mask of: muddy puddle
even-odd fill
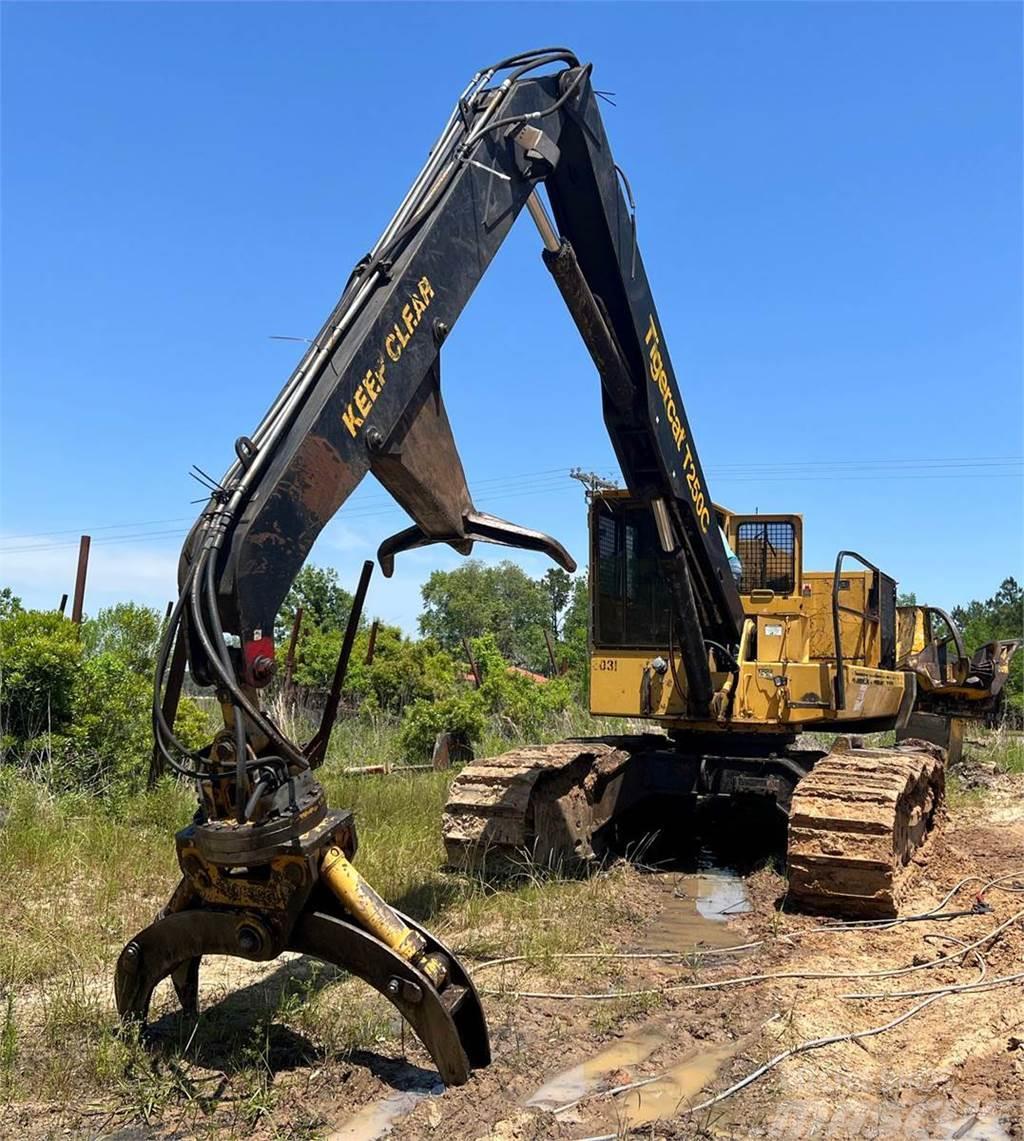
[[[751,908],[743,879],[729,868],[708,867],[694,872],[654,871],[649,874],[665,900],[643,932],[643,951],[689,953],[739,946],[746,938],[726,922]],[[526,1100],[525,1106],[549,1109],[565,1106],[598,1090],[637,1079],[634,1070],[658,1051],[671,1046],[669,1032],[652,1022],[546,1082]],[[614,1105],[619,1117],[630,1125],[640,1125],[676,1114],[680,1106],[690,1104],[742,1044],[734,1042],[691,1052],[675,1060],[650,1084],[625,1093]]]
[[[444,1086],[439,1081],[429,1087],[421,1085],[406,1089],[396,1090],[387,1096],[365,1106],[338,1128],[328,1135],[327,1141],[375,1141],[386,1136],[395,1124],[424,1099],[444,1093]]]
[[[743,1044],[740,1040],[709,1048],[697,1050],[666,1070],[655,1082],[623,1093],[616,1104],[616,1119],[626,1125],[634,1127],[660,1120],[668,1120],[700,1100],[699,1096],[707,1084],[715,1077],[722,1065],[735,1055]]]
[[[691,873],[655,872],[650,875],[664,898],[663,908],[644,929],[643,949],[650,951],[668,951],[685,953],[695,950],[736,946],[745,941],[742,935],[728,926],[727,920],[750,910],[750,904],[743,879],[728,868],[714,868]]]
[[[666,1042],[665,1037],[655,1029],[619,1039],[593,1057],[577,1065],[548,1081],[524,1103],[529,1107],[551,1109],[564,1105],[599,1087],[609,1075],[625,1068],[635,1066],[643,1062]]]

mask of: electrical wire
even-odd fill
[[[631,991],[614,991],[595,993],[535,992],[497,989],[481,992],[508,997],[535,999],[601,1001],[623,998],[646,997],[688,990],[719,989],[735,985],[748,985],[755,982],[794,979],[805,980],[889,978],[943,965],[977,949],[993,939],[1024,916],[1022,909],[972,943],[963,944],[949,936],[942,936],[962,946],[958,952],[933,960],[900,968],[870,972],[768,972],[700,983],[671,984],[663,987]],[[992,889],[1018,894],[1022,888],[1002,886],[1009,880],[1015,880],[1024,874],[1023,870],[1016,870],[986,881],[978,876],[963,877],[933,908],[918,915],[878,921],[856,921],[819,927],[772,937],[778,941],[843,931],[873,929],[882,930],[926,918],[936,918],[955,895],[970,883],[982,882],[983,886],[978,893],[979,900]],[[750,949],[768,943],[770,938],[744,945],[741,949]],[[579,953],[579,957],[589,956],[600,957],[602,952]]]
[[[1003,460],[961,458],[938,463],[923,461],[871,461],[846,463],[842,461],[809,461],[792,465],[714,465],[707,469],[717,482],[778,482],[799,479],[803,472],[815,479],[844,480],[861,480],[865,469],[893,464],[892,472],[881,471],[878,476],[892,479],[919,478],[918,473],[906,471],[907,465],[953,472],[958,470],[1021,465],[1024,461],[1015,457]],[[0,554],[15,554],[77,546],[78,536],[99,531],[136,529],[127,534],[94,538],[94,545],[181,535],[180,528],[153,531],[141,529],[165,524],[194,522],[194,515],[166,519],[119,523],[109,523],[50,531],[13,533],[0,538]],[[488,489],[513,492],[523,488],[547,486],[557,490],[567,469],[559,467],[530,472],[505,474],[471,481],[475,491]],[[391,496],[382,492],[363,496],[358,506],[346,512],[345,519],[362,517],[365,512],[375,508],[399,509]],[[73,534],[74,539],[43,544],[26,542],[31,539],[56,537]],[[947,478],[995,478],[990,473],[978,476],[951,475]]]
[[[984,937],[971,943],[948,935],[929,933],[925,939],[939,939],[962,948],[953,958],[972,954],[979,965],[980,978],[973,983],[955,984],[924,990],[840,996],[849,999],[894,999],[923,996],[923,1000],[884,1024],[858,1031],[807,1040],[776,1055],[719,1093],[683,1111],[688,1116],[705,1111],[739,1092],[790,1058],[814,1050],[883,1034],[901,1025],[937,1001],[954,995],[980,993],[1013,985],[1024,981],[1024,971],[993,978],[986,978],[987,967],[985,959],[978,948],[1005,927],[1005,922]],[[588,1094],[552,1109],[553,1114],[558,1115],[576,1107],[589,1097],[605,1098],[650,1085],[660,1080],[663,1075],[657,1075],[593,1094]],[[1006,880],[1015,879],[1022,873],[1011,872],[986,882],[978,897],[993,889],[1016,893],[1024,890],[1021,886],[1004,887]],[[929,913],[938,913],[953,896],[967,884],[983,880],[981,876],[970,876],[960,881]],[[583,1141],[613,1141],[622,1136],[621,1132],[588,1137]],[[946,957],[920,966],[932,967],[950,958]]]
[[[686,1114],[691,1115],[704,1111],[739,1092],[788,1059],[803,1053],[832,1045],[855,1041],[885,1033],[906,1022],[935,1002],[956,992],[951,987],[931,996],[885,1024],[857,1031],[809,1040],[778,1054],[719,1094],[687,1109]],[[615,1141],[623,1135],[622,1132],[587,1137],[583,1141]],[[653,1078],[617,1088],[617,1092],[650,1084],[659,1078]],[[556,1115],[579,1103],[583,1098],[563,1107],[557,1107],[551,1111]]]

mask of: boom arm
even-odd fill
[[[216,684],[235,710],[234,726],[280,754],[289,769],[306,760],[257,710],[254,691],[272,676],[274,616],[318,534],[368,472],[372,472],[416,522],[381,545],[379,557],[386,574],[398,550],[443,541],[466,554],[477,539],[544,551],[569,570],[576,566],[555,539],[476,511],[458,457],[440,390],[440,348],[524,205],[545,237],[545,259],[601,374],[605,421],[630,492],[652,504],[663,546],[692,702],[704,709],[711,696],[705,640],[736,643],[743,615],[635,237],[635,228],[590,83],[590,68],[561,48],[516,56],[478,74],[463,95],[400,209],[371,253],[357,266],[338,303],[253,437],[236,442],[237,458],[187,539],[179,576],[180,593],[160,671],[166,668],[173,631],[183,623],[191,672],[198,682]],[[159,705],[155,707],[157,736],[167,754],[176,744]],[[549,220],[536,191],[545,183],[558,231]],[[239,648],[229,650],[224,634],[238,635]],[[567,66],[553,73],[531,74],[559,62]]]

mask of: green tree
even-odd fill
[[[347,622],[353,599],[352,594],[339,584],[337,571],[333,568],[325,568],[307,564],[299,571],[280,609],[275,627],[275,639],[278,644],[285,644],[290,634],[296,611],[301,606],[303,610],[302,628],[308,630],[314,627],[323,631],[343,630]]]
[[[1002,583],[994,596],[986,600],[973,600],[965,606],[956,606],[951,615],[962,631],[967,650],[972,652],[989,642],[1004,639],[1024,639],[1024,590],[1013,577],[1008,577]],[[1004,692],[1008,704],[1018,709],[1024,709],[1024,650],[1018,650],[1013,659]]]
[[[373,662],[366,664],[370,630],[362,630],[355,639],[343,689],[343,699],[351,706],[366,706],[372,709],[398,713],[413,700],[439,698],[449,694],[455,682],[456,668],[455,659],[430,639],[417,641],[404,637],[397,626],[378,625]],[[341,630],[322,630],[315,628],[300,640],[294,675],[295,684],[314,691],[325,691],[332,682],[343,638]]]
[[[589,663],[588,642],[590,603],[587,575],[582,573],[573,579],[572,595],[564,616],[562,634],[564,651],[570,670],[584,675]]]
[[[0,622],[23,609],[21,599],[13,594],[13,592],[10,587],[5,587],[0,590]]]
[[[424,608],[419,620],[421,633],[436,640],[441,647],[457,655],[461,653],[461,639],[492,633],[503,656],[512,662],[540,672],[548,659],[542,630],[550,619],[550,599],[543,586],[509,560],[490,567],[477,560],[470,560],[451,571],[434,571],[422,589]]]
[[[564,612],[572,597],[574,580],[570,574],[560,567],[548,569],[539,581],[548,601],[548,626],[555,638],[561,637]]]
[[[163,626],[161,615],[154,609],[130,601],[100,610],[96,617],[83,623],[81,637],[87,656],[111,654],[132,671],[148,679],[153,675]]]
[[[896,605],[899,607],[917,606],[917,597],[915,592],[900,592],[897,594]]]

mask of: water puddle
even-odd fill
[[[665,902],[662,910],[651,922],[644,932],[644,945],[648,950],[685,952],[702,948],[727,948],[745,941],[744,937],[730,929],[726,921],[731,917],[750,911],[751,906],[743,879],[730,869],[719,868],[690,874],[659,872],[652,875],[664,894]]]
[[[339,1128],[328,1135],[327,1141],[377,1141],[388,1133],[396,1122],[410,1112],[421,1100],[444,1093],[444,1085],[438,1082],[431,1086],[399,1090],[362,1108]]]
[[[553,1078],[536,1091],[525,1103],[529,1107],[551,1109],[571,1102],[598,1088],[611,1073],[644,1062],[654,1051],[665,1044],[665,1037],[653,1029],[619,1039],[593,1057]]]
[[[698,1100],[697,1096],[715,1076],[723,1064],[736,1054],[742,1045],[739,1040],[711,1048],[695,1051],[669,1069],[653,1083],[622,1094],[618,1106],[618,1118],[624,1124],[634,1127],[660,1120],[669,1120]]]

